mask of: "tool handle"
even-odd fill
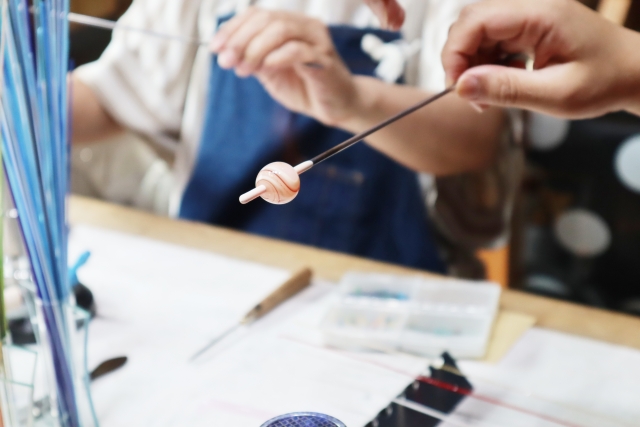
[[[282,303],[310,285],[312,275],[312,271],[308,268],[304,268],[296,273],[288,280],[268,296],[260,303],[253,308],[244,318],[241,323],[246,324],[250,323],[260,318],[268,313]]]

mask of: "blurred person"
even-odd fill
[[[479,115],[462,98],[448,97],[371,136],[366,143],[354,147],[303,174],[301,194],[289,205],[274,206],[259,202],[241,207],[237,196],[252,187],[258,171],[271,161],[282,160],[294,165],[309,158],[444,88],[444,72],[438,59],[450,25],[469,0],[412,0],[403,3],[408,15],[400,31],[380,29],[380,23],[360,0],[263,0],[248,9],[245,1],[135,0],[119,24],[200,40],[211,40],[210,49],[118,30],[101,59],[74,72],[74,143],[90,142],[128,130],[176,147],[175,184],[170,190],[170,213],[180,217],[434,271],[444,271],[416,171],[442,176],[480,170],[493,163],[505,122],[504,112],[496,108]],[[381,23],[399,30],[396,18]]]

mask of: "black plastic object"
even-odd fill
[[[10,320],[8,323],[9,329],[12,339],[12,343],[19,346],[23,345],[34,344],[36,343],[35,337],[30,319],[28,318],[22,318]]]
[[[95,317],[96,313],[96,306],[94,298],[92,293],[87,287],[80,283],[73,287],[74,292],[77,306],[81,308],[90,313],[91,318]]]
[[[463,393],[451,391],[444,387],[430,384],[418,380],[406,388],[401,396],[410,401],[417,403],[446,414],[450,414],[465,397]],[[440,420],[397,404],[393,403],[385,409],[381,411],[375,419],[366,425],[366,427],[434,427],[439,424]],[[430,378],[444,384],[470,392],[473,388],[470,382],[463,376],[455,373],[459,370],[454,360],[447,352],[442,355],[445,364],[442,369],[430,368],[431,374]]]

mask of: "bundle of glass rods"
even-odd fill
[[[69,47],[68,22],[69,0],[2,0],[3,72],[0,118],[3,158],[6,176],[14,200],[38,298],[42,304],[42,314],[52,361],[59,421],[62,426],[76,427],[80,424],[74,386],[73,357],[70,341],[72,329],[70,320],[64,306],[69,301],[70,291],[67,279],[67,231],[65,207],[69,183],[69,127],[67,82]]]

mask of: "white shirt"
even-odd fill
[[[170,212],[176,213],[196,160],[204,118],[211,58],[208,48],[150,36],[133,31],[115,30],[112,41],[100,59],[77,69],[77,76],[92,89],[110,114],[123,126],[161,144],[174,147],[176,154],[174,169],[175,184],[170,197]],[[464,6],[478,0],[403,0],[403,4],[407,12],[407,19],[402,29],[403,36],[409,43],[417,41],[421,47],[418,53],[407,59],[405,78],[407,83],[431,91],[444,89],[444,72],[439,57],[450,27]],[[218,17],[240,11],[248,5],[246,0],[134,0],[132,5],[118,23],[122,25],[204,41],[209,40],[214,34]],[[300,12],[319,19],[329,25],[349,25],[357,27],[379,27],[377,19],[361,0],[257,0],[254,6]]]

